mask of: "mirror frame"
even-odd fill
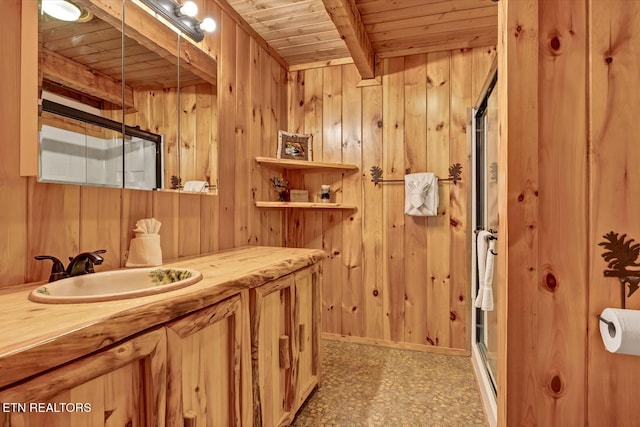
[[[38,138],[38,79],[39,67],[33,64],[39,64],[38,51],[38,31],[34,32],[33,28],[38,28],[38,6],[37,1],[23,1],[21,5],[21,52],[20,56],[21,66],[20,92],[21,96],[20,109],[20,176],[38,176],[39,147]]]

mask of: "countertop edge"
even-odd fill
[[[139,305],[128,307],[105,317],[98,315],[93,319],[79,321],[75,327],[53,332],[53,335],[36,342],[25,342],[23,346],[16,346],[10,349],[0,349],[0,390],[26,378],[37,375],[120,342],[130,337],[163,325],[175,319],[209,306],[237,294],[321,261],[326,255],[322,250],[300,249],[288,249],[292,251],[290,256],[283,256],[281,260],[209,285],[168,292]],[[192,257],[175,261],[164,265],[186,267],[203,260],[215,259],[221,256],[229,257],[235,254],[251,253],[252,247],[243,247],[200,257]],[[29,291],[20,291],[26,296]],[[149,298],[140,298],[141,302]],[[287,248],[271,248],[280,250]]]

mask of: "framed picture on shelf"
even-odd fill
[[[276,157],[283,159],[301,160],[312,161],[312,134],[297,134],[279,130],[278,133],[278,144]]]

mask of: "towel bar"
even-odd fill
[[[457,185],[457,182],[461,180],[462,165],[459,163],[455,163],[449,166],[449,176],[446,178],[442,178],[436,177],[439,182],[453,182],[454,185]],[[371,181],[376,185],[379,183],[400,182],[404,182],[404,179],[398,179],[386,180],[382,178],[382,170],[379,166],[373,165],[370,170],[371,176]]]

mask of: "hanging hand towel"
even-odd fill
[[[494,301],[492,288],[494,275],[495,256],[495,249],[496,239],[489,240],[488,250],[486,254],[486,265],[483,286],[480,290],[480,294],[482,297],[480,309],[484,311],[492,311],[494,308]]]
[[[205,181],[186,181],[183,188],[184,191],[195,192],[208,192],[208,183]]]
[[[482,304],[484,296],[483,290],[485,286],[484,283],[486,275],[487,257],[489,245],[488,237],[492,234],[484,229],[477,234],[476,241],[476,246],[478,278],[479,285],[475,302],[475,307],[482,308]]]
[[[131,241],[126,263],[126,267],[136,267],[157,266],[162,265],[162,253],[160,243],[159,229],[162,223],[154,218],[150,218],[137,221],[134,231],[136,235]]]
[[[439,202],[438,193],[437,177],[432,173],[417,173],[405,175],[405,214],[413,216],[436,216]]]

